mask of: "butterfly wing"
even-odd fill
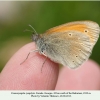
[[[92,51],[92,49],[97,40],[98,39],[100,30],[98,24],[94,23],[96,22],[86,21],[82,21],[80,22],[74,22],[70,23],[55,27],[47,31],[43,36],[44,37],[45,35],[45,42],[47,45],[46,51],[46,55],[52,60],[60,63],[64,65],[65,66],[69,66],[71,68],[76,68],[81,65],[84,61],[88,59]]]
[[[93,43],[94,46],[99,36],[100,29],[99,25],[95,22],[91,21],[74,21],[76,22],[72,22],[57,26],[46,31],[45,33],[48,35],[53,34],[59,32],[57,33],[62,32],[73,31],[71,30],[75,31],[82,32],[80,33],[87,35],[85,36],[89,37],[90,42]]]

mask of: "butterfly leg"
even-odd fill
[[[37,48],[36,50],[34,50],[30,51],[24,61],[20,63],[20,65],[24,63],[28,58],[30,54],[30,53],[34,52],[38,52]]]
[[[42,70],[45,63],[47,59],[47,55],[42,65],[41,70],[41,72],[42,74]]]

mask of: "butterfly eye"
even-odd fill
[[[86,29],[83,31],[86,33],[89,31]]]

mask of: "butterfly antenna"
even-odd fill
[[[37,34],[36,30],[29,24],[29,25],[33,30],[34,34]]]
[[[24,32],[28,31],[33,32],[33,31],[26,29],[25,28]]]

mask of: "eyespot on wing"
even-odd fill
[[[82,33],[80,34],[84,34],[88,37],[89,37],[91,43],[94,45],[98,39],[100,31],[100,27],[99,26],[96,22],[90,21],[74,21],[76,22],[71,22],[57,26],[50,29],[45,32],[45,35],[49,35],[62,32],[73,31],[77,31]]]

